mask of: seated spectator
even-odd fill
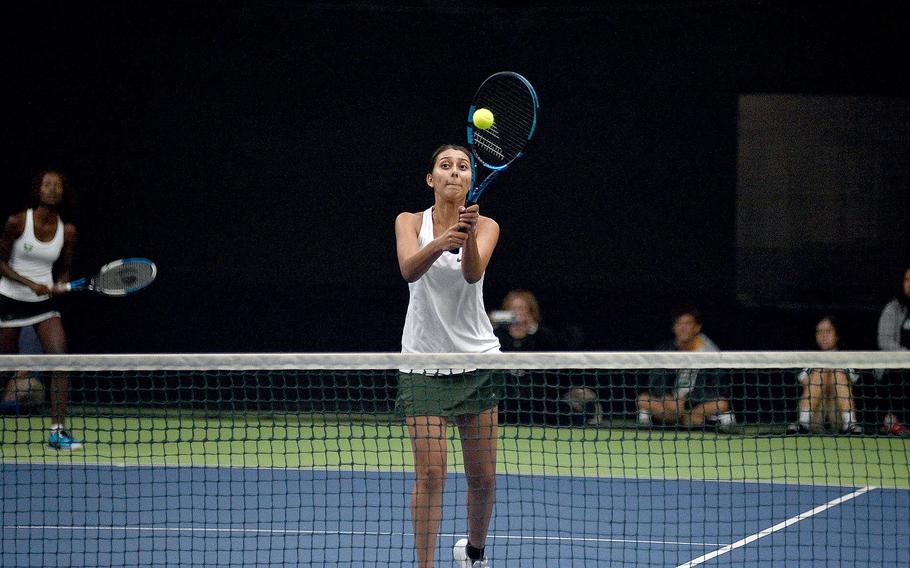
[[[0,414],[26,414],[38,411],[45,400],[45,386],[38,378],[30,376],[28,371],[19,370],[6,382],[0,402]],[[44,353],[33,327],[27,327],[22,330],[19,341],[19,354],[39,354]]]
[[[563,400],[569,407],[573,417],[572,424],[578,426],[595,426],[603,424],[606,420],[603,415],[603,409],[596,392],[593,389],[585,387],[577,387],[568,389],[563,396]]]
[[[714,372],[686,369],[677,371],[656,372],[650,376],[648,389],[637,397],[638,423],[647,427],[656,422],[662,424],[677,424],[689,427],[700,427],[709,422],[715,423],[720,430],[730,430],[737,424],[720,375]],[[699,310],[695,308],[685,308],[675,312],[672,319],[674,338],[657,346],[658,351],[719,351],[718,347],[702,332],[702,323]]]
[[[494,325],[494,332],[500,341],[502,351],[548,351],[557,350],[562,347],[555,333],[547,326],[542,324],[541,311],[536,297],[532,292],[525,290],[512,290],[504,298],[500,312],[495,312],[491,315]]]
[[[501,423],[537,424],[541,423],[562,424],[573,421],[577,405],[564,398],[570,389],[587,386],[572,384],[572,378],[564,374],[536,371],[512,370],[505,377],[506,395],[500,403]],[[499,338],[502,352],[529,351],[552,351],[565,349],[568,343],[550,327],[543,323],[539,304],[535,295],[528,290],[516,289],[506,295],[499,310],[490,313],[495,335]],[[580,405],[582,409],[594,406],[596,401],[587,401]],[[589,395],[596,397],[596,392],[588,387]]]
[[[906,370],[891,370],[883,374],[879,383],[878,394],[879,413],[882,417],[880,429],[882,433],[900,436],[910,436],[910,429],[906,425],[910,403],[910,373]],[[882,310],[878,324],[878,348],[883,351],[910,351],[910,264],[905,264],[902,270],[901,284],[894,298]]]
[[[857,382],[859,375],[852,369],[814,369],[808,368],[801,371],[798,376],[798,381],[803,388],[799,404],[798,422],[787,429],[791,432],[811,432],[815,425],[823,425],[827,416],[832,427],[837,427],[837,416],[841,417],[838,429],[845,433],[863,433],[862,427],[857,423],[852,387]],[[815,339],[818,349],[825,351],[838,351],[840,339],[837,322],[833,316],[827,315],[819,320],[815,328]],[[831,407],[825,412],[825,403],[831,403]]]
[[[17,371],[15,375],[7,381],[0,403],[0,414],[27,414],[38,410],[45,401],[45,389],[43,383],[38,379],[29,375],[28,371]]]

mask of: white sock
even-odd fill
[[[725,412],[717,415],[717,420],[720,426],[725,427],[735,425],[736,423],[735,415],[731,412]]]
[[[856,424],[856,419],[854,411],[846,411],[842,413],[842,429],[847,430]]]
[[[642,425],[652,425],[652,415],[649,411],[640,410],[638,413],[638,423]]]
[[[807,428],[811,425],[811,410],[799,410],[799,424]]]

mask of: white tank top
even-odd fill
[[[444,252],[418,280],[409,284],[409,303],[402,338],[402,353],[476,353],[499,352],[500,345],[484,308],[483,297],[483,275],[478,282],[471,284],[464,279],[461,269],[461,255]],[[418,238],[419,247],[424,247],[434,239],[433,230],[432,207],[424,212]]]
[[[53,286],[52,267],[59,257],[63,246],[64,238],[64,223],[58,215],[56,233],[50,242],[41,241],[35,236],[34,227],[33,210],[29,208],[26,212],[26,221],[22,235],[18,238],[14,242],[8,263],[14,272],[35,282],[43,284],[49,287]],[[0,294],[20,301],[35,302],[47,299],[48,295],[39,296],[23,284],[4,277],[0,279]]]

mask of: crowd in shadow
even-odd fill
[[[644,373],[619,371],[579,372],[510,371],[503,381],[505,395],[501,405],[503,423],[532,424],[612,425],[634,416],[637,427],[708,428],[730,432],[746,424],[783,423],[791,434],[834,433],[909,436],[910,369],[897,369],[884,372],[850,368],[807,368],[767,370],[663,369]],[[573,351],[581,345],[581,332],[571,326],[557,331],[546,325],[536,296],[528,290],[513,290],[507,294],[500,308],[489,313],[503,351]],[[881,310],[876,334],[880,351],[910,351],[910,265],[903,270],[897,295]],[[668,319],[672,337],[656,345],[655,351],[706,352],[721,350],[706,333],[700,310],[693,305],[676,309]],[[833,313],[819,315],[814,328],[814,346],[821,351],[844,350],[840,321]]]

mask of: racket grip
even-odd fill
[[[465,203],[464,207],[467,208],[472,206],[476,204],[478,202],[469,200]],[[451,249],[447,251],[452,254],[457,254],[460,252],[460,248],[454,248],[456,249]]]

